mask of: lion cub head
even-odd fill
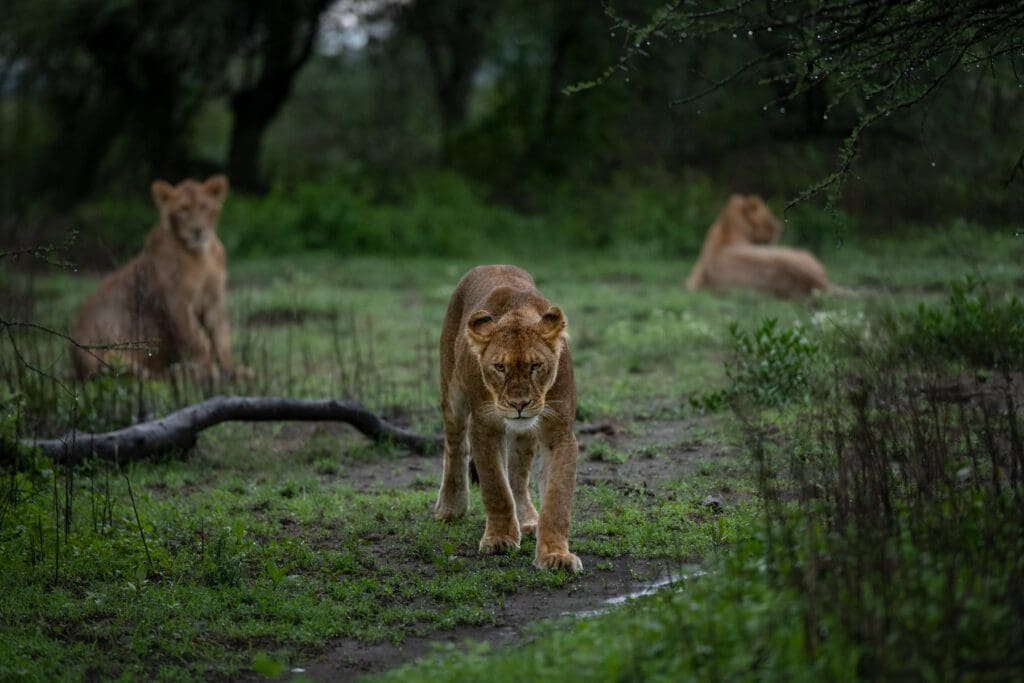
[[[151,193],[160,215],[160,221],[187,249],[198,252],[204,249],[215,238],[218,219],[228,190],[228,181],[224,175],[216,175],[201,183],[188,178],[175,186],[163,180],[157,180],[152,183]]]
[[[778,240],[782,230],[782,224],[773,214],[759,195],[746,195],[734,194],[730,198],[719,219],[729,233],[730,243],[770,244]]]
[[[493,414],[503,419],[507,429],[523,432],[534,427],[545,408],[546,395],[555,381],[567,326],[564,315],[558,307],[551,306],[542,315],[528,307],[513,310],[498,318],[485,310],[478,310],[469,317],[465,332],[469,347],[478,360],[484,385],[490,394]]]

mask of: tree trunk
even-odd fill
[[[248,106],[248,101],[252,99],[251,93],[240,93],[231,99],[234,119],[230,140],[228,167],[228,174],[232,184],[235,188],[261,194],[268,190],[260,168],[260,160],[263,135],[273,116],[261,116]]]

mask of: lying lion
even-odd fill
[[[780,297],[790,297],[809,294],[813,290],[831,288],[823,265],[807,251],[773,245],[781,232],[781,224],[759,196],[733,194],[708,232],[699,258],[685,284],[689,290],[703,289],[753,288],[769,292]]]
[[[568,549],[568,534],[578,451],[573,426],[575,415],[575,388],[564,314],[538,292],[530,275],[517,267],[497,265],[476,267],[463,277],[452,296],[443,325],[441,341],[441,399],[445,430],[444,473],[435,509],[438,519],[451,520],[461,517],[469,506],[468,464],[471,456],[478,474],[486,519],[485,530],[479,545],[480,552],[497,552],[518,548],[523,533],[537,533],[535,565],[541,568],[582,571],[582,561]],[[539,484],[542,506],[539,515],[531,500],[529,490],[530,466],[539,450],[541,457]]]
[[[152,184],[151,192],[160,217],[140,253],[120,269],[106,276],[80,309],[71,335],[79,345],[71,345],[72,360],[78,377],[83,379],[103,369],[122,365],[137,375],[145,377],[162,374],[171,364],[182,361],[191,363],[201,379],[213,379],[222,372],[232,373],[236,370],[231,354],[229,321],[225,308],[226,260],[224,247],[216,234],[217,221],[228,190],[228,179],[218,174],[201,183],[188,178],[175,186],[159,179]]]

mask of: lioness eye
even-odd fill
[[[531,366],[531,371],[537,371],[541,369],[543,365],[542,363],[533,363]]]
[[[497,372],[504,373],[505,371],[505,367],[503,364],[497,363],[493,366]]]

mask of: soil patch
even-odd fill
[[[622,558],[610,561],[614,566],[610,569],[594,570],[598,563],[608,564],[607,558],[583,555],[584,566],[590,568],[583,576],[560,589],[523,591],[508,595],[503,606],[495,610],[492,624],[481,626],[464,626],[423,636],[407,637],[400,645],[388,642],[368,643],[346,638],[333,642],[324,654],[311,662],[298,665],[304,677],[317,681],[349,681],[362,675],[382,672],[429,654],[440,644],[461,644],[467,641],[484,641],[498,647],[508,647],[522,642],[529,634],[529,625],[544,619],[600,611],[607,608],[609,599],[634,593],[645,588],[661,576],[679,574],[679,568],[656,562]],[[248,676],[247,680],[264,680]]]

